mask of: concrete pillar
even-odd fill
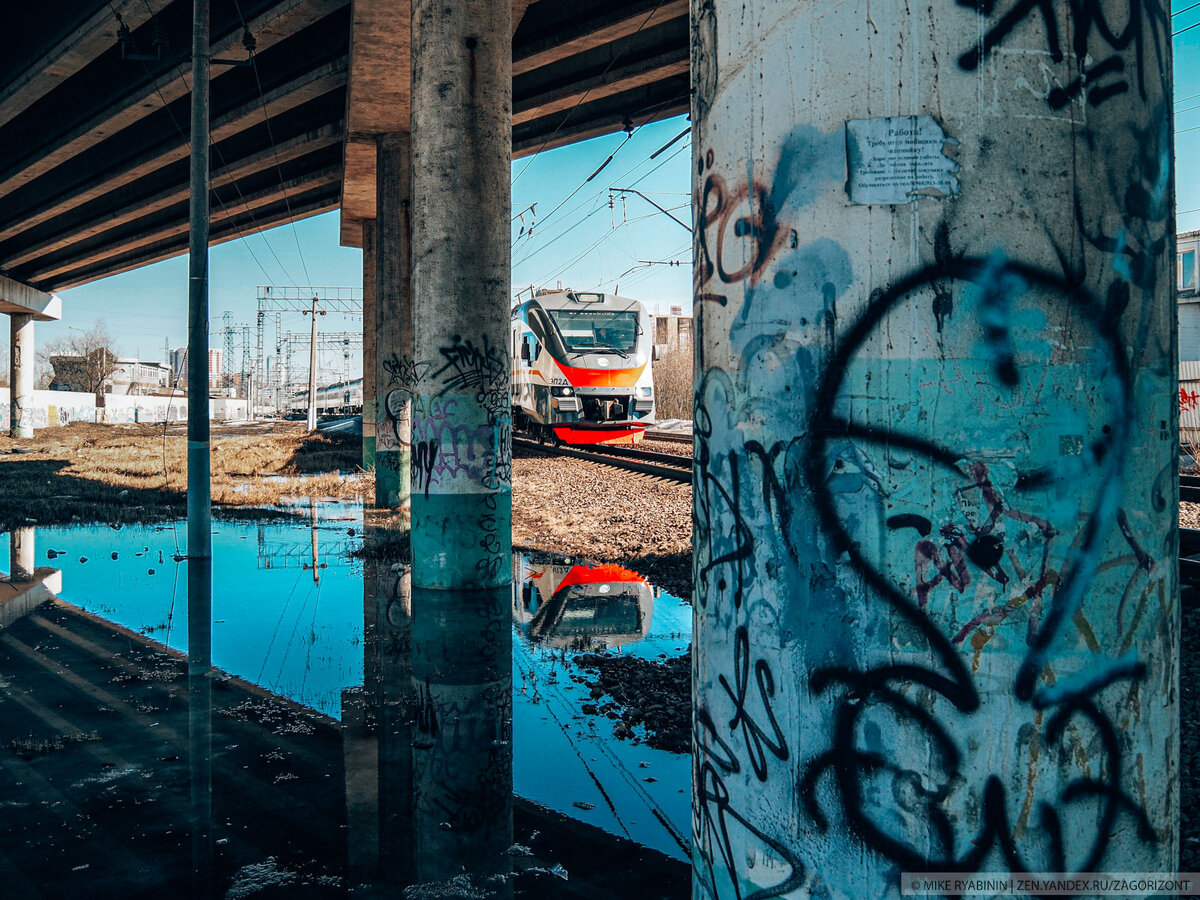
[[[508,336],[510,273],[509,230],[511,143],[511,14],[509,0],[416,0],[412,8],[413,112],[412,116],[414,340],[419,368],[412,420],[412,463],[414,588],[491,588],[511,581],[511,420]]]
[[[369,472],[375,469],[376,437],[376,387],[377,349],[377,281],[376,224],[374,220],[365,220],[362,225],[363,275],[363,387],[362,412],[363,434],[363,469]]]
[[[15,438],[33,438],[33,402],[35,357],[34,334],[34,318],[30,315],[10,314],[10,435]]]
[[[727,4],[693,0],[696,382],[694,863],[696,897],[893,897],[903,871],[1172,872],[1177,858],[1178,774],[1175,371],[1170,16],[1163,2],[998,4],[921,0],[915,3]]]
[[[411,137],[406,132],[378,136],[376,176],[377,192],[376,244],[377,268],[376,425],[376,506],[409,510],[410,480],[412,399],[416,380],[413,349],[412,312]]]
[[[411,580],[411,566],[406,562],[382,561],[376,563],[376,652],[378,676],[377,695],[379,742],[379,818],[381,870],[390,885],[405,886],[415,881],[413,782],[414,688],[413,684]]]
[[[36,567],[35,540],[36,529],[30,527],[21,527],[10,530],[10,580],[16,582],[27,582],[33,579]]]
[[[413,800],[413,846],[417,884],[443,882],[465,873],[479,892],[470,896],[512,897],[512,884],[494,879],[511,871],[512,859],[507,852],[512,845],[512,713],[510,589],[449,591],[412,588],[412,688],[416,699],[415,724],[412,730]]]
[[[366,687],[354,687],[341,690],[341,727],[346,803],[346,874],[358,884],[368,883],[377,876],[379,869],[379,777],[377,719],[373,693]]]

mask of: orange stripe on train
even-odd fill
[[[571,385],[577,387],[630,387],[635,386],[645,367],[645,363],[636,368],[606,369],[592,369],[567,366],[560,363],[556,363]]]

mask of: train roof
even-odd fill
[[[542,291],[534,299],[544,310],[593,307],[598,309],[624,311],[641,308],[642,304],[638,300],[613,294],[593,291]]]

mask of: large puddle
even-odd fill
[[[214,528],[211,661],[215,667],[337,720],[356,698],[430,692],[464,697],[456,738],[502,746],[507,710],[466,711],[488,691],[469,693],[483,683],[508,691],[507,671],[480,675],[471,646],[511,646],[511,769],[514,795],[683,861],[690,828],[690,756],[649,747],[643,726],[628,727],[607,695],[597,688],[596,675],[575,665],[579,654],[605,652],[658,661],[681,657],[691,639],[691,608],[624,567],[516,557],[508,611],[509,637],[501,642],[475,614],[460,622],[454,609],[436,611],[409,591],[404,567],[365,562],[354,555],[364,542],[361,506],[332,502],[301,510],[305,518],[248,524],[217,522]],[[32,528],[21,539],[34,542],[36,565],[61,570],[60,599],[184,653],[188,651],[186,527],[183,523],[165,526]],[[0,570],[11,571],[9,541],[0,542]],[[432,745],[446,736],[435,723],[424,733]],[[381,768],[371,785],[386,780]],[[353,780],[347,751],[347,785]]]

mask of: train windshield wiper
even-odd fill
[[[617,347],[607,344],[596,344],[591,347],[573,352],[572,355],[573,358],[578,356],[585,355],[599,349],[609,350],[618,354],[623,358],[628,358],[628,353]]]

